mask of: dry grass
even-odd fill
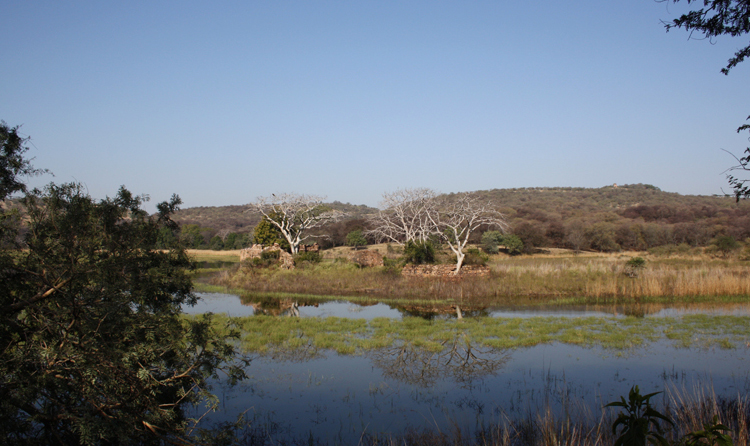
[[[608,304],[618,303],[719,301],[741,302],[750,297],[750,272],[745,261],[718,259],[707,256],[659,257],[646,255],[646,267],[634,278],[627,274],[626,262],[639,253],[598,254],[588,253],[577,255],[563,250],[553,253],[511,257],[504,255],[492,256],[488,264],[491,270],[490,277],[451,280],[428,278],[407,278],[400,275],[398,268],[358,268],[344,259],[351,248],[345,247],[324,252],[324,262],[316,265],[308,264],[291,271],[253,268],[245,265],[214,279],[214,284],[252,292],[269,292],[329,296],[360,296],[386,301],[410,299],[468,304],[528,304],[551,303]],[[388,245],[379,245],[377,249],[388,252]],[[389,257],[396,255],[391,247]]]

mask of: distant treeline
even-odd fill
[[[736,203],[732,197],[714,196],[693,196],[664,192],[651,185],[637,184],[596,188],[532,188],[479,191],[472,193],[494,204],[507,218],[511,232],[522,239],[525,251],[550,247],[604,251],[641,250],[667,245],[707,246],[718,237],[731,237],[738,241],[750,238],[750,203],[744,202]],[[257,213],[247,212],[247,206],[226,206],[192,208],[179,211],[174,219],[182,223],[181,238],[189,247],[212,249],[238,249],[252,244],[252,231],[261,218]],[[375,213],[378,209],[335,202],[327,206],[346,212],[347,218],[319,229],[317,242],[324,248],[345,245],[348,232],[368,228],[367,216]],[[478,231],[473,242],[479,243],[482,231]]]

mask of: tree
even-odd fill
[[[735,37],[742,36],[750,32],[750,0],[703,0],[703,8],[692,10],[671,22],[664,22],[667,32],[673,28],[683,28],[691,34],[697,32],[705,38],[710,39],[724,35]],[[727,178],[734,191],[736,200],[750,197],[750,189],[744,184],[749,180],[736,177],[728,173]],[[730,70],[750,56],[750,43],[736,52],[728,61],[726,66],[720,70],[723,74],[728,75]],[[727,171],[750,171],[750,148],[746,148],[746,157],[735,157],[738,163]],[[745,130],[750,130],[750,125],[744,124],[737,129],[738,133]],[[687,4],[696,3],[696,0],[687,0]],[[681,0],[671,0],[676,4]]]
[[[346,242],[348,246],[352,246],[356,250],[360,246],[367,245],[367,241],[363,234],[362,230],[355,230],[348,233],[346,237]]]
[[[161,228],[177,226],[170,218],[180,203],[178,196],[158,205],[158,214],[151,218],[140,207],[143,199],[122,188],[115,197],[97,202],[83,192],[83,187],[73,184],[59,186],[52,184],[43,191],[34,190],[24,200],[29,222],[24,249],[4,253],[0,275],[3,285],[0,291],[0,409],[0,438],[14,444],[150,444],[181,441],[191,428],[184,409],[208,397],[208,380],[233,359],[233,347],[213,330],[209,316],[184,321],[181,317],[182,304],[195,304],[190,272],[192,265],[183,248],[175,248],[165,251],[155,249]],[[232,380],[243,377],[242,369],[236,365],[227,367]]]
[[[394,192],[384,193],[378,213],[368,219],[372,229],[367,232],[377,240],[384,240],[402,245],[410,241],[426,242],[435,231],[434,223],[429,216],[435,212],[436,200],[436,192],[427,188],[418,188],[414,189],[400,189]]]
[[[750,30],[750,2],[746,0],[703,0],[703,8],[690,11],[671,22],[664,22],[665,27],[668,31],[674,28],[683,28],[691,34],[696,31],[708,39],[724,35],[729,35],[735,37],[747,34]],[[726,67],[722,68],[721,72],[727,75],[729,71],[743,61],[746,57],[750,56],[750,43],[736,52],[734,56],[728,60]],[[687,4],[697,3],[697,0],[687,0]],[[672,0],[675,4],[681,0]]]
[[[489,203],[485,203],[467,193],[463,193],[446,199],[436,207],[439,209],[428,216],[438,234],[440,234],[451,250],[456,256],[456,267],[454,274],[459,273],[466,255],[465,250],[472,233],[482,227],[495,227],[504,232],[508,226],[503,215],[494,209]]]
[[[279,230],[289,244],[291,253],[297,254],[301,243],[313,236],[306,233],[310,230],[321,226],[331,221],[335,221],[342,216],[341,212],[331,210],[323,205],[323,197],[312,195],[286,194],[274,195],[270,197],[261,197],[249,205],[262,214],[264,218]]]
[[[24,158],[24,154],[28,149],[27,143],[30,139],[21,137],[18,133],[18,127],[9,127],[4,121],[0,121],[0,200],[4,200],[16,192],[22,192],[26,190],[26,186],[20,177],[27,176],[37,175],[48,171],[33,168],[29,160]]]
[[[502,244],[505,248],[507,253],[512,256],[521,254],[524,249],[524,244],[521,238],[514,234],[506,234],[502,240]]]
[[[209,397],[207,380],[226,366],[231,381],[244,376],[239,364],[228,366],[234,353],[226,338],[215,334],[208,316],[187,321],[180,318],[182,305],[195,303],[190,274],[192,263],[183,249],[175,245],[166,251],[154,249],[165,228],[174,231],[178,226],[169,218],[181,202],[177,196],[157,206],[158,214],[151,218],[140,207],[143,200],[122,188],[115,198],[94,202],[78,184],[51,185],[43,191],[34,190],[22,200],[25,211],[25,237],[22,244],[17,241],[18,225],[0,225],[3,239],[16,241],[0,245],[0,374],[0,442],[10,444],[154,444],[183,441],[191,427],[184,408]],[[26,188],[19,177],[37,172],[21,155],[26,150],[15,131],[2,123],[3,151],[0,155],[0,200]]]
[[[259,223],[255,227],[253,231],[253,237],[254,243],[260,244],[266,246],[271,246],[274,244],[278,244],[284,249],[288,251],[290,250],[289,245],[278,227],[273,224],[270,220],[265,217],[263,217]]]
[[[489,231],[485,231],[482,235],[481,240],[481,246],[484,251],[490,254],[497,254],[499,251],[499,244],[501,244],[503,239],[503,234],[498,231],[493,230]]]

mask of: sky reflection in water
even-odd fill
[[[356,444],[363,432],[400,434],[408,427],[424,427],[449,432],[454,423],[468,430],[503,419],[525,417],[549,406],[553,411],[597,418],[603,405],[623,395],[636,383],[645,393],[673,388],[691,394],[696,388],[711,389],[717,394],[731,397],[750,393],[750,350],[746,344],[733,349],[676,348],[668,339],[650,343],[646,347],[623,351],[588,348],[556,343],[506,351],[472,348],[460,335],[440,353],[424,351],[412,345],[403,345],[387,349],[370,351],[358,356],[340,356],[331,352],[318,352],[310,358],[255,356],[247,371],[250,378],[234,389],[219,385],[218,394],[222,401],[221,411],[211,416],[214,421],[232,420],[241,412],[267,427],[276,441],[306,438],[310,435],[333,443]],[[356,318],[401,317],[402,312],[381,304],[360,308],[350,303],[336,302],[298,308],[302,317],[331,316]],[[243,307],[236,295],[210,295],[202,307],[237,315],[234,311]],[[510,312],[514,317],[538,315],[591,316],[589,311],[571,311],[561,314],[546,312]],[[661,316],[680,314],[666,308]]]

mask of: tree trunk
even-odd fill
[[[465,256],[465,254],[461,253],[457,255],[457,259],[456,268],[454,272],[453,273],[454,275],[458,275],[462,266]]]

